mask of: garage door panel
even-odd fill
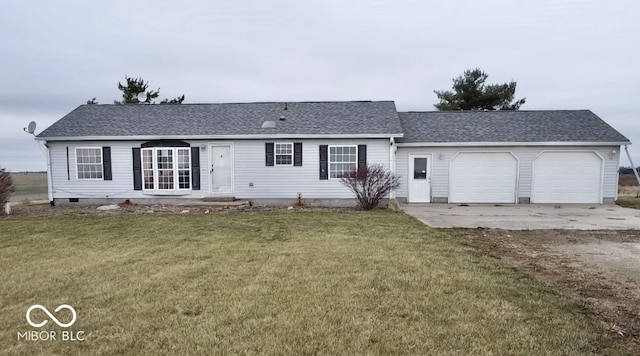
[[[531,203],[600,203],[602,187],[602,159],[592,151],[583,152],[544,152],[533,162],[532,190]]]
[[[515,203],[517,174],[517,161],[512,154],[505,152],[465,152],[457,155],[451,162],[450,179],[450,191],[449,202],[454,203]]]

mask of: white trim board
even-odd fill
[[[220,140],[243,139],[249,140],[254,139],[313,139],[369,139],[392,138],[403,137],[403,134],[396,134],[391,133],[387,134],[258,134],[236,135],[158,135],[148,136],[144,135],[124,136],[71,136],[49,137],[35,137],[39,141],[142,141],[168,139],[191,140]]]
[[[628,142],[572,142],[567,141],[565,142],[560,141],[558,142],[434,142],[406,143],[395,143],[399,147],[477,147],[514,146],[518,147],[541,146],[618,146],[632,144]]]

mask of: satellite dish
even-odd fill
[[[26,132],[30,134],[33,134],[36,128],[36,123],[35,121],[31,121],[28,125],[28,127],[23,129]]]
[[[142,92],[137,94],[137,98],[139,102],[145,102],[147,96],[145,92]]]

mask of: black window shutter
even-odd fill
[[[191,147],[191,164],[192,186],[192,190],[200,190],[200,166],[199,147]]]
[[[106,180],[112,180],[112,173],[111,156],[111,152],[110,147],[102,147],[103,163],[103,179]]]
[[[274,166],[274,144],[272,141],[271,143],[267,142],[266,144],[265,142],[265,162],[266,166]]]
[[[69,148],[67,145],[66,149],[66,153],[67,175],[68,180],[70,180],[70,171],[69,154]],[[76,165],[76,169],[77,171],[77,166]],[[77,176],[77,172],[76,173],[76,178]]]
[[[320,145],[319,148],[319,161],[320,165],[319,170],[319,179],[322,180],[328,180],[328,145]]]
[[[294,148],[294,166],[302,166],[302,144],[301,142],[297,142],[293,144]]]
[[[133,180],[134,190],[142,190],[142,180],[141,159],[140,148],[132,148],[133,164]]]
[[[365,145],[358,145],[358,165],[357,169],[359,170],[366,169],[367,165],[367,146]]]

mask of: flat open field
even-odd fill
[[[638,183],[636,178],[634,174],[620,174],[619,177],[619,186],[622,187],[637,187]]]
[[[47,177],[46,173],[12,173],[11,176],[12,177],[14,190],[9,198],[9,202],[35,201],[36,200],[47,200]]]
[[[619,196],[616,202],[620,206],[638,209],[640,209],[640,187],[634,174],[625,174],[619,176]]]
[[[579,300],[565,295],[505,263],[460,242],[459,233],[432,229],[405,215],[382,211],[365,212],[343,211],[286,211],[197,214],[97,213],[84,210],[50,216],[0,218],[0,317],[0,354],[349,354],[513,354],[536,355],[634,354],[639,351],[633,343],[615,333]],[[29,306],[40,303],[51,311],[63,303],[74,307],[78,320],[66,330],[51,322],[38,330],[84,332],[84,341],[18,341],[18,333],[33,330],[24,319]],[[64,323],[72,317],[66,309],[54,314]],[[34,323],[49,319],[43,311],[33,312]]]
[[[640,187],[634,174],[624,174],[619,176],[619,186],[618,193],[619,191],[619,196],[624,197],[631,197],[640,198]]]

